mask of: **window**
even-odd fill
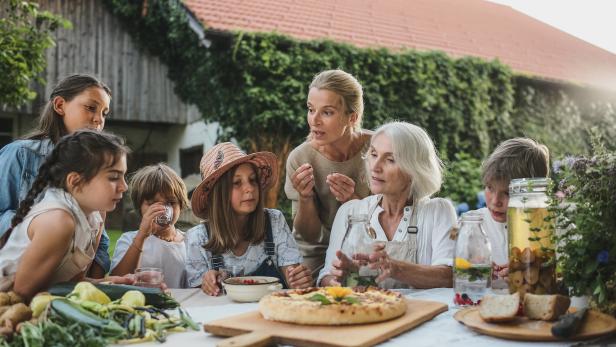
[[[13,119],[9,118],[0,118],[0,148],[1,148],[13,141]]]
[[[200,174],[200,170],[199,166],[203,153],[203,147],[204,146],[200,145],[185,149],[180,149],[180,165],[181,175],[183,178],[188,176],[192,174]]]

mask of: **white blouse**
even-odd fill
[[[485,207],[477,210],[483,217],[482,225],[491,245],[492,257],[492,261],[498,265],[508,265],[508,240],[507,223],[496,222],[492,217],[489,209]]]
[[[456,214],[453,205],[447,200],[439,198],[425,199],[417,203],[417,263],[425,265],[447,265],[451,267],[454,250],[454,241],[449,238],[449,231],[456,222]],[[336,251],[341,249],[347,226],[347,219],[350,213],[354,215],[361,214],[370,214],[370,226],[376,231],[376,241],[405,241],[410,238],[407,230],[410,224],[414,206],[406,206],[402,217],[392,240],[388,240],[383,228],[380,224],[378,216],[383,210],[381,206],[372,207],[380,200],[380,195],[373,195],[360,200],[352,200],[342,205],[338,211],[332,226],[329,246],[327,250],[324,268],[320,271],[317,283],[325,276],[329,274],[332,267],[332,263],[336,258]]]

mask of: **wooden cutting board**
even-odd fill
[[[364,346],[372,346],[413,328],[433,318],[448,309],[447,305],[439,302],[407,299],[408,308],[404,315],[395,319],[383,322],[348,326],[311,326],[286,323],[265,320],[258,311],[251,312],[210,322],[204,325],[204,330],[212,334],[222,336],[236,336],[230,339],[223,340],[218,346],[265,346],[273,343],[288,344],[299,346],[341,346],[345,347]]]
[[[483,334],[507,339],[527,341],[563,341],[551,334],[551,328],[554,322],[550,322],[535,320],[531,320],[525,317],[517,317],[514,321],[505,323],[487,323],[481,319],[478,308],[468,308],[455,313],[454,318],[471,329]],[[592,310],[588,311],[583,325],[572,340],[580,340],[589,339],[602,336],[616,331],[616,319],[608,315]]]

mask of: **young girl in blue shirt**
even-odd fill
[[[66,135],[85,128],[101,131],[104,127],[105,121],[110,111],[111,91],[105,84],[92,76],[80,74],[76,74],[67,77],[60,81],[54,88],[39,118],[39,123],[36,129],[24,138],[13,142],[0,149],[0,221],[0,237],[9,229],[20,201],[24,200],[38,173],[40,166],[53,149],[62,136]],[[110,261],[108,250],[109,238],[103,230],[96,257],[96,265],[92,269],[91,275],[95,277],[101,277],[109,271]]]

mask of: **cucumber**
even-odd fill
[[[75,322],[85,324],[100,331],[101,335],[106,338],[116,339],[120,339],[126,334],[126,330],[116,322],[112,320],[102,318],[86,310],[79,305],[74,303],[67,299],[63,298],[51,300],[50,307],[51,315],[59,317],[60,319],[71,323]]]
[[[146,301],[146,305],[150,305],[162,309],[171,309],[180,306],[178,302],[170,296],[166,294],[159,288],[150,288],[119,284],[95,284],[95,286],[106,294],[112,300],[120,299],[127,292],[131,290],[137,290],[144,294]],[[54,285],[48,291],[52,295],[65,296],[72,292],[76,284],[72,282],[65,282]]]

